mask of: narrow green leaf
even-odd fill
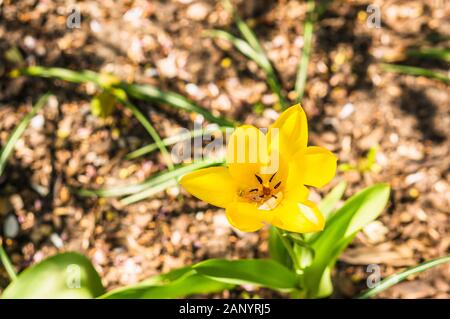
[[[133,114],[144,127],[155,142],[161,153],[166,164],[170,171],[174,170],[174,165],[172,161],[171,157],[166,147],[162,141],[159,135],[153,126],[150,122],[142,113],[137,107],[128,100],[126,96],[122,98],[120,93],[115,95],[127,108],[131,110]]]
[[[437,59],[446,61],[450,61],[450,49],[430,48],[423,48],[419,49],[412,49],[407,51],[407,55],[411,57],[427,58],[432,59]]]
[[[235,123],[220,116],[216,116],[206,109],[201,107],[179,94],[172,92],[164,92],[152,86],[148,85],[130,84],[123,82],[119,86],[125,90],[128,95],[134,98],[146,101],[163,103],[183,110],[200,114],[208,121],[224,126],[233,127]]]
[[[300,103],[303,98],[307,78],[307,74],[310,57],[312,49],[313,34],[314,24],[316,19],[315,8],[315,0],[307,0],[307,15],[306,19],[304,23],[303,40],[303,48],[301,57],[300,62],[298,66],[297,76],[296,78],[295,89],[297,97],[297,101]]]
[[[422,76],[438,80],[450,85],[450,77],[443,72],[435,71],[423,68],[411,66],[393,64],[389,64],[383,63],[381,65],[384,70],[390,72],[403,74],[407,74],[417,76]]]
[[[215,127],[209,127],[202,129],[192,130],[188,132],[182,133],[163,139],[162,142],[165,146],[170,146],[189,139],[201,136],[205,134],[210,134],[219,131],[225,131],[228,127],[219,127],[214,124],[211,124]],[[158,149],[157,143],[153,143],[142,147],[138,149],[127,154],[125,158],[129,160],[137,158],[146,154],[148,154]]]
[[[384,184],[378,184],[365,189],[348,199],[344,204],[329,220],[326,225],[324,230],[309,243],[315,252],[315,257],[312,264],[304,270],[304,283],[310,297],[325,297],[319,293],[319,285],[327,267],[331,267],[335,262],[339,255],[353,239],[356,234],[366,225],[377,218],[385,206],[388,200],[390,189],[388,185]]]
[[[14,148],[14,146],[17,141],[22,135],[26,129],[28,125],[32,119],[37,113],[46,103],[51,93],[48,93],[43,96],[39,98],[39,99],[35,105],[32,109],[21,121],[14,129],[5,145],[4,145],[0,151],[0,176],[3,174],[5,167],[10,156]]]
[[[207,276],[215,280],[231,284],[249,284],[266,287],[274,289],[287,290],[296,288],[296,274],[274,260],[268,259],[253,259],[231,260],[211,259],[199,263],[193,266],[193,270],[202,275]]]
[[[46,259],[20,273],[17,279],[12,282],[5,290],[2,296],[5,299],[25,299],[38,298],[42,299],[65,298],[94,298],[104,293],[104,289],[99,276],[88,259],[82,255],[75,253],[62,253]]]
[[[126,197],[121,200],[120,202],[125,205],[129,205],[136,202],[149,198],[169,188],[177,185],[177,183],[176,179],[173,179],[156,185],[144,190],[140,192]]]
[[[200,114],[209,121],[220,125],[233,127],[235,123],[220,116],[215,116],[208,110],[197,105],[183,96],[173,92],[164,92],[153,86],[149,85],[130,84],[120,80],[113,75],[105,74],[100,74],[89,70],[75,71],[62,68],[50,68],[35,66],[12,71],[13,76],[24,75],[29,76],[58,79],[75,83],[85,83],[90,82],[104,89],[121,88],[131,97],[145,101],[163,103],[179,109]]]
[[[435,259],[427,261],[420,264],[416,266],[410,268],[404,271],[390,276],[380,282],[375,287],[364,292],[364,293],[357,297],[359,299],[366,299],[371,297],[389,288],[394,285],[399,283],[404,280],[409,276],[418,273],[422,272],[428,269],[445,263],[450,262],[450,256],[446,256]]]
[[[283,109],[286,108],[287,104],[283,95],[281,85],[270,62],[264,53],[259,52],[255,50],[252,46],[245,41],[225,31],[221,30],[217,30],[208,30],[204,32],[204,35],[210,37],[217,38],[228,41],[239,51],[245,56],[250,59],[254,61],[265,73],[267,78],[267,82],[272,91],[276,94]]]
[[[213,161],[209,159],[205,159],[205,160],[190,164],[177,166],[173,171],[167,171],[159,173],[151,177],[140,183],[133,184],[129,185],[119,186],[94,190],[95,189],[72,189],[75,193],[81,196],[116,197],[138,193],[146,190],[157,185],[179,177],[187,173],[198,169],[222,164],[222,161]]]
[[[14,267],[11,262],[5,250],[4,249],[2,244],[0,240],[0,260],[9,276],[11,280],[15,280],[17,277]]]

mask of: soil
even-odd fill
[[[90,100],[96,92],[94,87],[34,78],[8,78],[8,72],[22,65],[56,66],[78,70],[86,69],[112,73],[127,81],[152,84],[162,89],[178,92],[217,114],[262,127],[273,122],[280,111],[260,69],[228,44],[202,36],[202,31],[213,28],[226,29],[238,34],[231,17],[218,1],[173,0],[169,1],[74,1],[0,0],[0,142],[4,144],[13,129],[42,94],[50,90],[54,95],[19,140],[5,173],[0,179],[0,225],[17,222],[20,228],[16,237],[3,239],[6,249],[17,269],[21,270],[59,251],[80,251],[90,258],[108,289],[134,283],[156,274],[209,258],[262,258],[268,256],[267,229],[254,233],[243,233],[229,226],[223,210],[196,200],[177,187],[132,205],[122,206],[117,199],[85,198],[72,194],[71,187],[97,188],[140,181],[165,168],[162,158],[156,153],[133,160],[124,160],[125,154],[153,141],[131,114],[119,104],[111,116],[101,120],[90,114]],[[450,43],[450,5],[444,1],[434,0],[408,1],[333,1],[315,26],[314,41],[303,106],[309,118],[310,144],[327,147],[339,157],[340,163],[357,163],[377,144],[377,170],[340,172],[329,186],[312,192],[315,202],[342,179],[348,182],[347,197],[376,182],[388,182],[392,188],[390,203],[379,219],[360,233],[339,260],[334,275],[336,297],[351,297],[366,288],[367,265],[378,264],[383,277],[425,260],[446,255],[449,251],[450,173],[450,93],[448,85],[432,79],[385,72],[380,66],[381,60],[448,71],[449,62],[405,57],[405,49],[425,46],[448,48]],[[248,1],[238,3],[239,12],[253,28],[274,65],[288,96],[292,99],[297,66],[302,47],[306,3],[299,1]],[[383,298],[450,298],[450,268],[447,264],[428,271],[379,294]],[[194,116],[157,104],[137,102],[163,137],[173,136],[181,126],[192,129]],[[246,287],[221,293],[215,297],[284,297],[267,290]],[[366,24],[369,3],[381,9],[381,24],[379,28]],[[68,29],[65,21],[75,4],[81,14],[80,28]],[[9,282],[3,268],[0,272],[0,292]],[[22,59],[11,58],[12,52],[19,53]]]

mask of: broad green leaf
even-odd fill
[[[327,220],[332,217],[333,210],[334,210],[336,205],[341,199],[345,192],[347,185],[346,181],[342,181],[337,185],[322,199],[318,205],[318,207],[320,211],[324,216],[326,220]]]
[[[184,276],[181,276],[175,280],[162,284],[156,285],[140,284],[111,291],[100,297],[100,298],[111,299],[126,299],[130,298],[137,299],[161,299],[185,297],[194,294],[204,294],[218,292],[233,288],[233,286],[222,282],[216,281],[207,277],[191,272]]]
[[[443,82],[450,85],[450,77],[446,74],[442,72],[436,71],[418,67],[404,65],[390,64],[386,64],[384,63],[380,66],[385,70],[389,72],[397,73],[406,74],[417,76],[422,76],[435,79]]]
[[[366,225],[377,218],[384,208],[388,200],[390,189],[388,185],[384,184],[378,184],[361,191],[347,200],[343,206],[334,214],[327,223],[324,230],[309,243],[315,252],[315,257],[312,264],[304,270],[304,283],[308,293],[308,297],[322,297],[323,293],[319,294],[319,284],[327,267],[334,265],[336,260],[339,255],[353,239],[356,234]]]
[[[279,234],[277,230],[272,225],[269,229],[269,251],[270,257],[288,268],[292,268],[292,261],[290,257],[288,252],[283,244]]]
[[[110,93],[106,91],[102,91],[102,92],[95,96],[91,101],[91,112],[94,116],[102,118],[109,116],[112,112],[116,103],[116,98]]]
[[[380,282],[373,288],[366,291],[357,298],[359,299],[366,299],[371,297],[379,293],[404,280],[409,276],[418,273],[422,272],[428,269],[445,263],[450,262],[450,256],[447,256],[427,261],[416,266],[410,268],[404,271],[390,276]]]
[[[210,259],[192,266],[194,270],[201,275],[207,276],[215,280],[231,284],[249,284],[282,290],[288,290],[296,288],[297,280],[296,275],[286,267],[275,261],[270,259],[254,259],[232,260]]]
[[[75,253],[63,253],[48,258],[20,273],[17,279],[12,282],[4,291],[2,298],[13,299],[23,299],[40,298],[44,299],[63,298],[94,298],[104,293],[104,289],[99,276],[88,259],[82,255]]]
[[[15,128],[11,134],[5,145],[4,145],[0,151],[0,177],[3,173],[4,169],[17,141],[22,135],[25,131],[28,125],[32,119],[37,113],[46,103],[50,95],[49,92],[43,96],[39,98],[39,99],[32,109],[21,121]]]

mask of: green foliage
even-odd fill
[[[194,112],[202,115],[208,121],[224,126],[228,126],[232,127],[235,123],[222,117],[218,117],[214,115],[208,110],[197,105],[183,96],[173,92],[164,92],[153,86],[149,85],[130,84],[120,80],[113,75],[105,74],[101,74],[88,70],[77,71],[61,68],[50,68],[35,66],[14,70],[10,75],[15,76],[24,75],[28,76],[58,79],[79,84],[91,82],[100,88],[109,90],[114,88],[121,89],[130,97],[145,101],[166,104],[175,108],[190,112]]]
[[[384,70],[389,72],[405,74],[417,76],[422,76],[438,80],[447,84],[450,84],[450,77],[444,73],[439,71],[435,71],[423,68],[412,66],[393,64],[389,64],[383,63],[382,67]]]
[[[388,185],[382,184],[378,184],[365,189],[348,199],[345,203],[329,220],[326,225],[324,230],[311,238],[309,244],[315,252],[315,256],[311,265],[304,270],[304,287],[308,297],[325,297],[332,293],[331,287],[328,282],[332,281],[327,277],[336,260],[339,255],[353,239],[356,234],[365,226],[372,221],[376,219],[384,208],[388,200],[390,189]]]
[[[296,275],[288,269],[277,262],[269,259],[253,259],[231,260],[210,259],[199,263],[192,267],[198,273],[209,277],[221,282],[232,284],[249,284],[266,287],[274,289],[287,290],[296,288]]]
[[[104,293],[104,289],[101,282],[100,278],[88,259],[81,255],[76,253],[62,253],[49,258],[27,269],[23,272],[19,274],[18,278],[10,283],[3,293],[2,298],[10,299],[11,298],[19,299],[40,298],[94,298]]]
[[[25,131],[28,125],[32,119],[42,107],[46,104],[50,94],[48,93],[41,97],[40,97],[38,101],[32,109],[21,121],[16,127],[11,134],[8,140],[5,144],[0,151],[0,176],[2,175],[6,166],[8,160],[14,148],[15,143],[16,143]]]
[[[368,290],[358,297],[360,299],[366,299],[371,297],[381,292],[402,281],[406,279],[410,276],[424,271],[428,269],[445,263],[450,262],[450,256],[447,256],[424,262],[416,266],[410,268],[404,271],[390,276],[378,283],[375,287]]]

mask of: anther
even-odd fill
[[[255,192],[259,190],[255,188],[256,189],[252,189],[248,192]]]
[[[278,172],[276,172],[270,177],[269,182],[272,182],[272,180],[276,174]]]
[[[270,196],[274,198],[277,199],[277,196],[275,195]]]
[[[263,182],[261,178],[260,176],[259,178],[259,176],[255,174],[255,176],[260,184],[264,183]]]
[[[274,189],[276,189],[280,186],[281,182],[280,180],[274,187]]]

